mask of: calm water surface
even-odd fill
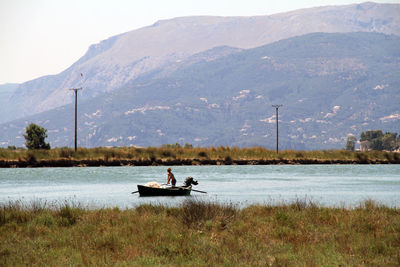
[[[366,199],[372,199],[389,206],[400,206],[400,165],[270,165],[266,166],[181,166],[171,167],[180,185],[187,176],[192,176],[200,182],[194,189],[209,192],[205,194],[193,192],[191,197],[227,203],[233,202],[243,206],[259,203],[274,204],[284,202],[291,202],[297,199],[307,199],[325,206],[354,206]],[[0,203],[7,203],[14,200],[21,200],[28,203],[37,200],[49,202],[62,202],[66,200],[83,204],[89,207],[111,207],[130,208],[145,203],[179,205],[185,197],[140,197],[130,192],[137,190],[135,185],[153,181],[161,183],[166,183],[166,167],[129,167],[41,168],[0,169]]]

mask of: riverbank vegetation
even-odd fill
[[[360,138],[360,142],[368,149],[376,150],[380,151],[384,150],[389,151],[394,151],[399,149],[400,147],[400,136],[397,135],[397,133],[387,132],[385,134],[380,130],[369,130],[371,131],[362,132]]]
[[[323,207],[311,202],[299,200],[293,203],[272,205],[266,204],[239,208],[233,204],[223,204],[189,199],[184,200],[180,206],[174,207],[144,204],[132,209],[107,208],[92,210],[73,204],[65,203],[56,205],[37,202],[25,205],[20,202],[14,202],[0,206],[0,265],[5,266],[46,266],[111,265],[126,266],[242,266],[398,266],[400,262],[400,208],[381,206],[373,201],[368,200],[353,208]]]
[[[16,149],[12,148],[6,149],[0,149],[0,167],[45,167],[92,166],[151,165],[205,165],[228,164],[354,164],[377,163],[383,164],[392,163],[400,163],[400,153],[379,151],[357,152],[343,150],[301,151],[288,150],[282,151],[278,154],[274,151],[261,147],[242,148],[234,147],[210,147],[206,148],[187,146],[183,147],[170,145],[171,146],[141,148],[129,147],[107,148],[79,148],[76,152],[70,148],[55,148],[47,150],[36,150]]]

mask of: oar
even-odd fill
[[[198,190],[192,189],[192,191],[203,193],[207,193],[208,192]]]
[[[138,193],[140,191],[135,191],[130,194],[133,194]]]

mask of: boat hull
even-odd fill
[[[175,187],[161,188],[148,187],[143,185],[137,185],[137,186],[140,196],[186,196],[190,195],[191,191],[191,186],[187,187],[183,187],[179,186]]]

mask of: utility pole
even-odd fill
[[[272,107],[275,107],[276,111],[276,153],[279,153],[279,133],[278,120],[279,122],[278,117],[278,111],[279,107],[281,107],[284,105],[272,105]]]
[[[82,90],[82,87],[78,88],[73,88],[68,90],[73,90],[75,93],[75,132],[74,145],[75,153],[77,150],[77,94],[79,90]]]

